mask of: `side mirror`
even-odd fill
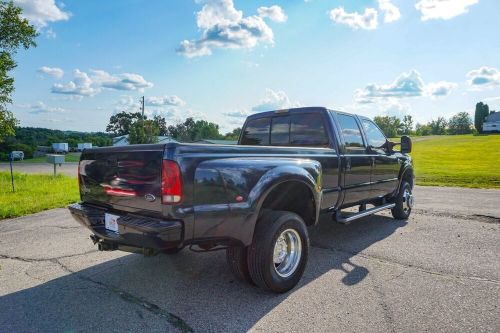
[[[411,153],[412,149],[412,142],[410,137],[405,135],[404,134],[401,138],[401,153],[405,154],[410,153]]]

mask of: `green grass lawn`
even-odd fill
[[[78,190],[77,179],[63,175],[58,175],[54,178],[52,175],[32,174],[25,174],[15,173],[15,193],[11,193],[11,182],[10,173],[6,172],[0,172],[0,219],[16,217],[33,213],[53,208],[62,207],[79,200],[79,194]]]
[[[469,135],[416,137],[412,138],[413,142],[413,149],[411,155],[413,159],[417,185],[455,186],[477,188],[500,188],[500,135],[493,134],[477,136]]]
[[[31,159],[27,159],[20,161],[16,161],[13,163],[46,163],[46,159],[45,155],[40,157],[32,158]],[[81,153],[75,153],[69,153],[65,155],[65,162],[79,162],[80,157]]]

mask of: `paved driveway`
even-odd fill
[[[384,214],[366,218],[345,226],[323,220],[318,227],[310,230],[312,245],[309,263],[301,283],[291,292],[281,295],[270,294],[234,280],[226,266],[223,252],[197,254],[186,250],[174,256],[163,255],[151,258],[119,252],[97,252],[88,238],[89,232],[75,223],[65,209],[57,209],[29,216],[0,222],[0,332],[38,331],[43,332],[83,331],[232,332],[252,331],[289,332],[403,332],[441,331],[456,332],[500,332],[500,191],[424,187],[416,187],[417,207],[408,222],[396,221]]]

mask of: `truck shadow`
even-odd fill
[[[353,262],[353,256],[394,233],[397,229],[405,226],[406,222],[383,216],[373,216],[343,226],[324,219],[317,227],[310,230],[312,248],[310,253],[308,266],[301,282],[294,290],[282,295],[266,293],[257,288],[235,280],[225,264],[225,253],[219,252],[196,254],[186,250],[174,256],[162,255],[151,258],[131,254],[95,265],[86,264],[84,269],[79,269],[73,257],[61,261],[61,269],[66,270],[66,275],[30,288],[0,297],[0,331],[12,332],[29,331],[174,331],[229,331],[234,332],[247,331],[281,304],[288,301],[291,306],[307,292],[307,287],[320,279],[325,274],[334,273],[341,277],[333,281],[347,288],[352,288],[370,274],[367,268]],[[101,261],[103,253],[91,253],[87,262]],[[320,283],[331,283],[331,289],[337,288],[330,277]]]

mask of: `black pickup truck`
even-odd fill
[[[245,122],[238,145],[214,145],[179,143],[140,145],[85,149],[81,156],[78,174],[81,202],[68,207],[74,218],[92,231],[91,238],[101,251],[121,250],[151,255],[160,253],[175,254],[186,246],[196,251],[226,250],[229,267],[237,277],[272,292],[286,292],[297,284],[305,269],[309,249],[308,227],[315,226],[321,214],[329,214],[334,222],[345,223],[390,208],[395,219],[408,219],[412,208],[414,176],[411,158],[411,141],[409,137],[402,136],[399,151],[394,151],[395,143],[388,141],[377,125],[368,118],[318,107],[307,107],[253,114]],[[359,211],[347,213],[344,209],[359,206]]]

